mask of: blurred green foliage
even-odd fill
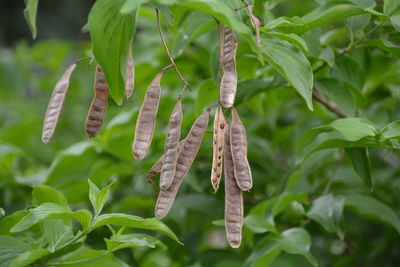
[[[6,215],[0,222],[0,249],[13,247],[14,251],[1,266],[6,266],[14,260],[17,267],[32,263],[53,266],[86,259],[86,263],[99,266],[284,266],[396,266],[400,249],[400,203],[399,152],[400,84],[399,1],[318,0],[314,1],[253,0],[255,14],[264,22],[261,29],[264,43],[259,50],[250,34],[252,30],[246,8],[230,15],[220,11],[242,7],[242,1],[194,1],[154,1],[141,7],[138,13],[136,33],[133,42],[136,74],[134,95],[120,107],[110,100],[106,121],[99,136],[89,141],[84,133],[84,123],[93,92],[94,64],[81,63],[72,76],[70,87],[55,135],[47,146],[40,142],[43,116],[53,87],[67,66],[76,60],[91,55],[91,43],[60,40],[41,40],[29,45],[23,39],[14,48],[0,48],[0,216]],[[172,69],[166,72],[162,81],[162,94],[151,151],[144,160],[135,163],[130,152],[136,119],[146,88],[156,73],[169,62],[161,43],[156,25],[154,5],[163,7],[163,25],[168,45],[182,74],[193,87],[193,92],[186,89],[183,100],[184,119],[182,127],[182,137],[186,135],[196,117],[209,105],[215,104],[218,94],[218,30],[213,16],[232,26],[239,36],[237,67],[239,81],[236,105],[247,132],[249,161],[252,168],[254,183],[253,190],[244,194],[245,209],[244,240],[240,249],[228,248],[223,227],[224,193],[221,189],[215,195],[210,184],[212,149],[212,133],[207,133],[193,166],[185,179],[169,214],[164,221],[185,245],[146,230],[131,229],[133,217],[122,219],[118,216],[154,217],[154,206],[159,183],[147,184],[146,173],[163,153],[168,121],[182,85]],[[294,89],[303,75],[312,75],[314,92],[318,92],[350,118],[340,119],[319,101],[313,100],[314,111],[310,111],[302,97]],[[15,234],[12,229],[50,203],[51,209],[63,209],[31,224],[30,230]],[[119,225],[93,229],[87,210],[91,210],[94,205],[93,221],[105,215],[116,218],[104,223]],[[82,226],[70,221],[78,210],[85,210]],[[50,229],[64,229],[65,235],[55,239]],[[311,105],[311,94],[301,94]],[[126,0],[124,8],[129,11],[131,0]],[[67,250],[61,250],[64,242],[69,245]],[[41,193],[48,198],[39,201]],[[114,180],[113,188],[105,187]],[[93,182],[89,191],[88,178]],[[38,36],[40,40],[41,27],[39,23]],[[95,185],[108,188],[101,191]],[[98,197],[99,191],[107,195]]]

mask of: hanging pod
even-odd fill
[[[230,133],[230,126],[231,125],[227,124],[225,135],[224,172],[225,196],[225,227],[227,239],[231,247],[236,248],[240,246],[242,237],[243,215],[243,195],[242,190],[238,187],[237,182],[235,178],[234,166],[231,147]]]
[[[156,218],[161,219],[165,217],[168,213],[184,178],[188,172],[196,156],[199,149],[205,132],[209,121],[210,110],[208,108],[194,123],[191,128],[186,138],[185,138],[180,146],[177,161],[175,173],[173,180],[169,188],[165,190],[161,189],[159,193],[155,209],[155,214]]]
[[[131,97],[132,94],[134,89],[134,82],[135,76],[134,61],[131,47],[129,50],[129,54],[128,59],[126,71],[125,80],[126,97],[128,98]]]
[[[42,142],[46,144],[49,142],[54,134],[57,123],[60,115],[68,88],[70,79],[72,73],[75,69],[78,63],[75,63],[70,65],[64,73],[56,84],[53,90],[46,112],[43,125],[42,136]]]
[[[147,89],[146,94],[139,113],[136,124],[135,135],[133,144],[132,149],[132,153],[133,157],[137,160],[143,159],[146,155],[148,151],[151,144],[155,126],[156,117],[158,109],[160,99],[161,89],[160,82],[164,72],[165,68],[156,75]]]
[[[165,146],[165,159],[162,167],[160,179],[160,189],[168,189],[172,182],[175,173],[175,169],[177,161],[178,153],[178,144],[180,139],[182,119],[183,115],[182,110],[182,100],[180,96],[171,115],[169,120],[169,124],[167,138]]]
[[[91,138],[96,137],[100,131],[103,123],[108,104],[109,87],[105,79],[104,73],[99,65],[96,66],[96,71],[94,85],[94,96],[90,106],[90,108],[86,119],[85,128],[87,135]]]
[[[252,176],[250,166],[247,157],[247,145],[246,134],[245,129],[243,125],[235,108],[232,106],[231,113],[232,119],[232,123],[230,129],[230,142],[233,160],[234,165],[234,169],[235,175],[239,188],[244,191],[250,190],[252,187]]]
[[[224,28],[223,49],[222,63],[223,73],[220,83],[220,102],[225,108],[229,108],[233,106],[235,98],[237,87],[236,59],[237,41],[236,37],[234,33],[230,28],[225,26]]]
[[[222,174],[224,146],[224,138],[226,126],[226,121],[223,114],[222,109],[219,104],[215,113],[213,129],[213,157],[211,175],[211,183],[215,193],[217,192]]]

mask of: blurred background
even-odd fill
[[[73,208],[89,207],[87,178],[101,187],[117,178],[104,211],[125,213],[146,217],[154,217],[154,206],[159,183],[148,184],[146,180],[147,172],[163,153],[168,121],[182,85],[173,71],[169,69],[162,81],[162,97],[157,118],[156,129],[150,153],[143,161],[134,162],[130,151],[137,114],[147,86],[158,71],[169,63],[159,39],[154,12],[149,6],[141,9],[133,47],[136,73],[135,90],[132,97],[119,107],[111,99],[101,134],[93,140],[86,138],[84,124],[93,93],[93,83],[95,64],[81,63],[72,76],[70,87],[54,137],[48,145],[41,144],[42,122],[52,89],[66,68],[76,60],[91,55],[90,38],[85,26],[93,0],[40,0],[37,19],[38,35],[34,41],[23,16],[24,2],[2,0],[0,4],[0,206],[9,214],[30,206],[32,186],[46,184],[63,192]],[[299,167],[295,151],[306,129],[333,121],[336,117],[317,104],[312,114],[294,90],[284,89],[285,81],[269,66],[261,66],[246,43],[240,41],[237,62],[240,81],[237,104],[240,115],[247,131],[250,163],[252,167],[255,188],[244,194],[245,216],[257,204],[290,192],[308,196],[294,198],[285,211],[276,216],[276,227],[281,230],[297,226],[306,227],[312,238],[311,251],[322,266],[397,266],[400,253],[399,233],[389,226],[372,221],[348,210],[344,211],[346,234],[343,240],[335,233],[328,232],[317,223],[306,217],[304,211],[310,207],[310,201],[325,193],[345,194],[350,192],[369,193],[368,189],[354,172],[348,160],[336,150],[326,150],[313,154]],[[230,249],[226,242],[223,224],[224,200],[223,186],[213,195],[210,181],[212,150],[212,132],[206,134],[200,151],[179,192],[171,212],[164,221],[179,237],[185,245],[181,246],[167,238],[159,236],[169,249],[130,248],[119,251],[116,255],[132,266],[242,266],[265,235],[259,234],[252,228],[245,228],[243,246],[236,250]],[[177,59],[176,63],[194,90],[186,90],[183,102],[184,114],[182,136],[186,135],[196,117],[217,99],[218,53],[218,37],[216,24],[211,26],[212,17],[196,12],[189,14],[174,6],[174,25],[163,20],[168,44]],[[361,49],[353,54],[363,65],[367,83],[372,84],[371,97],[363,114],[379,127],[399,117],[398,94],[394,88],[386,85],[376,76],[369,78],[372,61],[376,69],[400,66],[398,61],[380,51]],[[372,151],[374,174],[377,178],[375,196],[397,210],[400,206],[398,195],[400,187],[398,157],[377,149]],[[284,16],[301,16],[317,7],[317,2],[296,0],[277,5],[265,12],[265,18]],[[310,266],[307,260],[298,255],[282,253],[272,266]],[[91,233],[87,241],[90,247],[100,249],[104,247],[103,238],[110,233],[102,228]],[[332,41],[332,46],[345,47],[350,37],[345,30]],[[198,26],[208,22],[210,26],[189,41],[185,42]],[[309,42],[323,33],[317,31],[303,36]],[[345,27],[341,21],[325,31]],[[400,76],[393,74],[392,83],[397,84]],[[385,161],[378,157],[382,153],[391,160]],[[242,19],[246,20],[245,13],[239,13]]]

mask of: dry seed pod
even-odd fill
[[[132,152],[133,156],[136,160],[140,160],[144,158],[147,153],[151,143],[154,131],[155,125],[156,116],[160,99],[161,89],[160,82],[163,75],[164,69],[155,76],[150,85],[147,89],[145,98],[140,110],[136,123],[135,136],[132,148]]]
[[[227,123],[225,135],[224,172],[225,196],[225,227],[227,239],[231,247],[236,248],[240,246],[242,237],[243,215],[243,199],[242,190],[238,186],[235,177],[233,162],[232,153],[230,146],[231,145],[230,134],[230,127]]]
[[[70,65],[67,69],[63,74],[60,79],[55,86],[52,93],[47,109],[45,116],[42,133],[42,142],[46,144],[49,142],[53,135],[57,124],[67,91],[68,90],[69,82],[72,73],[75,69],[77,65],[75,62],[74,64]]]
[[[183,141],[181,146],[179,150],[175,174],[172,182],[169,188],[166,190],[161,189],[159,193],[155,209],[155,214],[156,218],[161,219],[165,217],[168,213],[170,209],[185,175],[187,174],[195,158],[200,146],[204,134],[207,127],[209,118],[210,111],[208,108],[194,123],[189,132],[187,136]]]
[[[96,67],[96,73],[94,85],[94,97],[91,104],[86,120],[85,129],[86,127],[86,132],[90,138],[97,136],[102,126],[108,103],[108,99],[109,89],[103,72],[100,66],[98,64]]]
[[[223,75],[221,79],[220,86],[220,102],[225,108],[229,108],[233,105],[235,98],[237,87],[236,59],[237,41],[236,37],[233,31],[229,27],[224,27],[223,53]]]
[[[162,155],[158,161],[153,165],[149,172],[147,176],[147,181],[148,183],[152,183],[155,178],[156,177],[158,173],[160,173],[165,159],[165,155]]]
[[[160,189],[167,189],[171,184],[174,177],[177,158],[178,152],[177,154],[179,139],[180,139],[182,119],[183,114],[182,113],[182,101],[181,96],[178,100],[176,105],[170,117],[169,122],[169,126],[167,138],[165,146],[165,159],[162,168],[160,179]]]
[[[147,179],[148,183],[152,183],[155,178],[157,175],[157,174],[161,172],[162,168],[165,158],[166,155],[165,154],[160,157],[160,158],[152,167],[149,172],[147,176]],[[184,140],[183,140],[178,143],[178,147],[177,152],[179,155],[179,152],[182,146]]]
[[[134,65],[134,61],[132,51],[130,48],[129,55],[127,65],[126,73],[125,78],[126,79],[125,81],[126,97],[129,98],[132,94],[134,87],[134,80],[135,74]]]
[[[217,192],[219,185],[222,173],[222,167],[224,148],[224,140],[226,121],[222,112],[221,106],[218,106],[215,115],[214,121],[213,142],[213,158],[211,176],[211,183],[215,192]]]
[[[240,189],[244,191],[250,190],[252,187],[252,176],[250,166],[247,157],[247,143],[245,129],[243,125],[235,108],[233,106],[231,113],[232,119],[232,123],[230,129],[230,141],[234,166],[234,170],[237,183]]]

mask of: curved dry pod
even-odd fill
[[[75,69],[78,63],[74,63],[68,67],[54,87],[48,106],[46,112],[43,126],[42,135],[42,142],[46,144],[50,141],[54,133],[66,95],[68,89],[69,83],[70,78],[72,73]]]
[[[169,188],[165,190],[161,189],[159,193],[155,209],[155,214],[156,218],[161,219],[165,217],[168,213],[170,209],[185,175],[187,174],[196,156],[201,144],[203,136],[206,130],[208,124],[210,111],[208,108],[194,123],[191,128],[186,138],[185,138],[180,146],[178,156],[175,173],[173,180]]]
[[[104,119],[108,104],[108,100],[109,88],[105,79],[104,73],[98,64],[96,67],[96,72],[94,86],[94,97],[92,101],[86,120],[85,127],[86,132],[90,138],[97,136],[101,129]]]
[[[178,153],[178,144],[180,139],[182,119],[183,116],[182,111],[182,101],[181,96],[178,100],[176,105],[170,117],[169,122],[169,126],[165,148],[165,159],[162,168],[160,179],[160,189],[167,189],[171,184],[174,177]]]
[[[243,199],[242,190],[238,186],[235,177],[232,154],[230,146],[230,127],[228,123],[227,125],[225,134],[224,173],[225,195],[225,227],[227,239],[231,247],[236,248],[240,246],[242,237],[243,217]]]
[[[152,183],[155,178],[156,177],[158,173],[160,173],[165,159],[165,155],[162,155],[158,161],[153,165],[149,172],[147,176],[147,181],[148,183]]]
[[[236,37],[234,33],[230,28],[225,26],[224,28],[223,51],[222,63],[223,69],[223,73],[220,84],[220,102],[225,108],[229,108],[233,106],[235,98],[237,87],[236,59],[237,41]]]
[[[215,113],[214,121],[213,142],[213,156],[211,176],[211,183],[215,193],[217,192],[219,185],[222,173],[223,158],[224,148],[224,140],[226,121],[222,111],[221,106],[218,106]]]
[[[130,49],[128,59],[126,73],[125,78],[125,82],[126,96],[128,98],[132,95],[134,88],[134,82],[135,74],[134,65],[134,61],[132,51],[132,49]]]
[[[233,106],[231,112],[232,119],[232,123],[230,129],[230,140],[232,155],[233,158],[235,175],[239,188],[244,191],[250,190],[252,187],[252,176],[250,166],[247,157],[247,145],[246,134],[245,129],[243,125],[235,108]]]
[[[143,159],[146,155],[148,151],[151,144],[155,126],[156,116],[160,99],[161,89],[160,83],[164,70],[161,70],[153,79],[150,85],[147,89],[146,94],[137,119],[135,132],[135,136],[132,148],[132,153],[133,157],[137,160]]]

